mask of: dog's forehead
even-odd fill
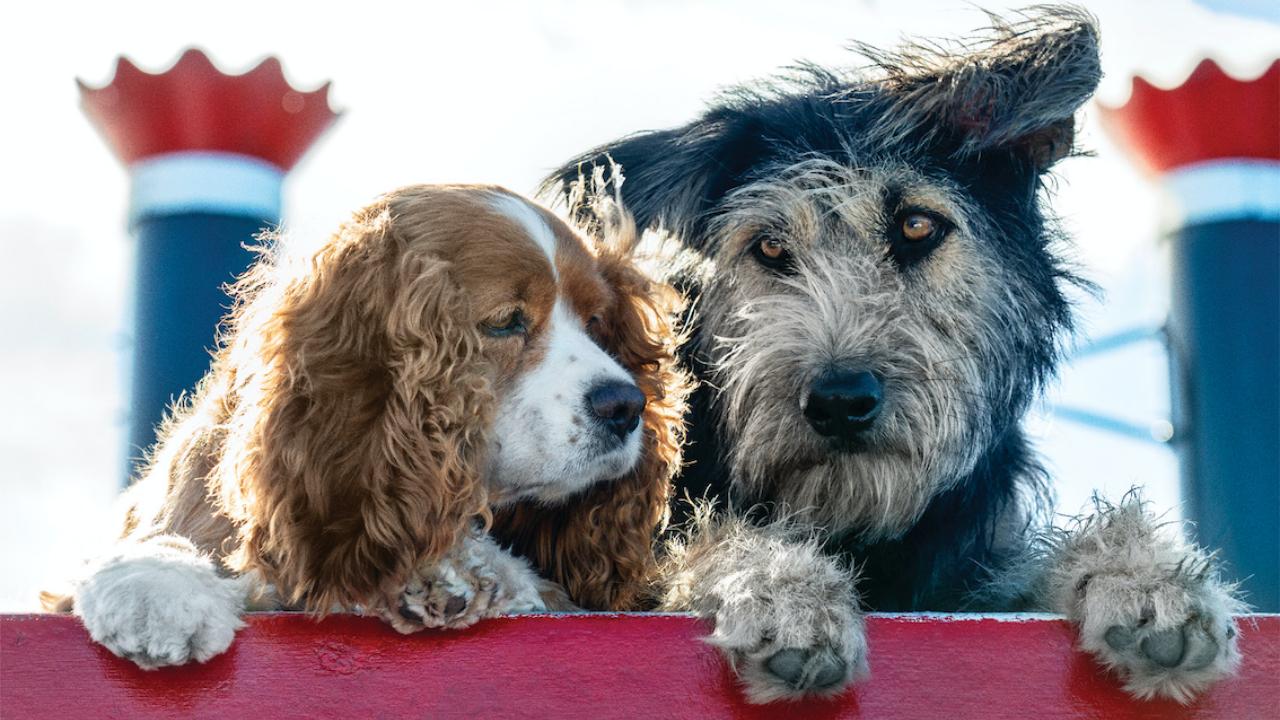
[[[557,276],[582,270],[582,265],[593,266],[594,260],[582,238],[552,213],[519,196],[505,193],[496,193],[487,203],[496,214],[495,221],[508,225],[521,232],[541,251]]]
[[[498,186],[437,186],[412,197],[399,209],[398,220],[403,231],[429,242],[433,253],[451,261],[453,275],[465,288],[479,312],[493,305],[519,303],[535,314],[543,314],[559,296],[585,316],[600,306],[607,292],[595,259],[582,237],[549,211]]]
[[[889,216],[907,207],[935,211],[961,227],[967,226],[966,203],[955,181],[924,173],[903,163],[846,164],[827,160],[805,159],[776,175],[745,186],[731,195],[721,222],[720,232],[732,235],[742,235],[749,241],[762,233],[779,235],[792,242],[805,243],[837,240],[851,232],[880,232]]]
[[[551,212],[519,196],[504,193],[496,195],[489,204],[497,214],[497,222],[505,223],[523,233],[543,255],[543,260],[550,269],[561,295],[565,296],[584,313],[592,312],[595,306],[600,304],[606,292],[594,256],[581,236]]]

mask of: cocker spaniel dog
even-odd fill
[[[804,66],[791,78],[735,88],[686,126],[628,136],[584,154],[557,171],[549,185],[618,163],[627,180],[617,191],[641,227],[664,226],[680,246],[666,272],[691,300],[684,360],[702,383],[690,401],[688,461],[677,490],[715,499],[718,512],[696,516],[689,538],[671,545],[665,580],[667,610],[692,610],[716,622],[711,641],[723,649],[754,701],[839,692],[867,670],[863,611],[1049,609],[1074,621],[1080,647],[1118,675],[1132,695],[1187,701],[1233,671],[1239,661],[1234,615],[1241,607],[1233,585],[1220,579],[1212,555],[1162,524],[1133,496],[1057,532],[1050,527],[1051,489],[1021,420],[1054,368],[1072,319],[1066,292],[1073,283],[1045,185],[1052,165],[1072,152],[1076,110],[1090,97],[1101,75],[1094,19],[1073,7],[1038,7],[965,43],[916,43],[893,53],[862,47],[874,67],[854,72]]]
[[[47,609],[76,612],[96,641],[145,668],[207,660],[228,648],[245,609],[296,608],[318,613],[356,608],[382,616],[401,631],[467,625],[484,616],[573,605],[602,609],[630,609],[641,600],[654,570],[653,539],[665,518],[669,479],[678,461],[684,384],[673,362],[667,295],[632,266],[626,237],[595,249],[547,210],[501,188],[484,186],[410,186],[390,193],[357,212],[309,259],[268,253],[238,285],[236,302],[209,374],[164,424],[143,475],[125,496],[127,510],[119,539],[65,595],[45,594]]]

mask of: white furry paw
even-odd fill
[[[1137,698],[1166,697],[1186,704],[1215,682],[1232,674],[1240,662],[1237,640],[1238,631],[1231,613],[1237,606],[1229,591],[1204,572],[1193,573],[1178,567],[1162,572],[1163,577],[1136,577],[1128,574],[1095,576],[1084,580],[1081,589],[1080,646],[1125,680],[1125,689]]]
[[[444,557],[421,565],[390,607],[382,611],[383,618],[400,632],[409,633],[426,628],[442,628],[455,629],[467,627],[482,619],[508,614],[546,611],[546,606],[539,591],[544,584],[525,560],[513,556],[500,548],[487,537],[471,536],[459,547]]]
[[[242,623],[241,616],[245,592],[240,582],[219,576],[208,559],[183,552],[161,550],[155,554],[132,553],[112,558],[102,563],[76,590],[73,612],[81,618],[91,637],[116,655],[130,660],[143,669],[205,661],[227,650]]]
[[[857,607],[851,578],[832,558],[809,552],[779,553],[769,560],[772,567],[741,586],[746,591],[726,594],[714,615],[716,628],[707,641],[721,648],[741,680],[747,699],[754,704],[813,695],[834,695],[844,690],[849,684],[867,674],[867,650],[863,617]],[[803,545],[796,550],[810,550]]]

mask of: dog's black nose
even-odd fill
[[[641,414],[646,404],[646,397],[639,388],[631,383],[619,381],[607,381],[594,386],[586,395],[587,406],[592,415],[619,438],[624,438],[638,426]]]
[[[811,385],[804,411],[805,417],[815,431],[824,436],[850,439],[870,427],[882,407],[882,387],[878,378],[868,371],[854,372],[843,370],[835,370],[822,376]]]

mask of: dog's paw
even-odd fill
[[[420,569],[396,599],[393,608],[384,609],[384,618],[401,633],[410,633],[426,628],[465,628],[488,615],[497,580],[485,572],[472,573],[449,562],[440,562]]]
[[[834,695],[867,674],[867,650],[863,617],[857,607],[851,579],[831,558],[815,554],[788,568],[766,574],[765,583],[750,582],[744,592],[726,596],[714,615],[715,630],[707,640],[722,650],[740,678],[748,701],[756,704],[813,695]]]
[[[117,557],[104,562],[77,588],[73,611],[81,618],[91,637],[116,655],[130,660],[143,669],[206,661],[226,650],[243,623],[240,616],[244,601],[244,589],[238,581],[218,576],[207,559],[174,554],[170,556]]]
[[[400,594],[391,600],[381,614],[386,621],[403,634],[427,628],[457,629],[467,627],[482,619],[508,614],[546,611],[546,605],[540,592],[545,584],[525,561],[510,555],[486,538],[470,538],[459,548],[442,558],[422,564]]]
[[[1238,606],[1228,587],[1221,584],[1208,572],[1190,573],[1179,567],[1164,573],[1164,577],[1156,580],[1125,574],[1095,576],[1081,581],[1080,646],[1124,679],[1127,692],[1140,699],[1163,697],[1187,703],[1217,681],[1232,674],[1240,662],[1237,640],[1238,631],[1232,613]]]
[[[1166,698],[1186,704],[1217,681],[1231,675],[1241,662],[1234,616],[1246,608],[1237,597],[1235,585],[1221,581],[1213,555],[1186,541],[1176,524],[1163,522],[1152,514],[1136,489],[1116,505],[1096,497],[1094,512],[1076,518],[1067,528],[1051,532],[1044,540],[1048,572],[1045,577],[1046,604],[1079,625],[1079,646],[1122,679],[1128,692],[1138,699]]]

